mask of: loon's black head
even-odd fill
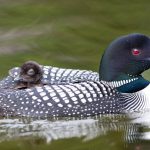
[[[40,66],[37,62],[33,61],[28,61],[26,62],[20,67],[21,71],[20,69],[19,81],[30,83],[38,83],[42,77],[43,72]]]
[[[123,36],[115,40],[109,45],[104,54],[101,60],[100,69],[100,78],[101,80],[110,81],[117,81],[134,77],[139,76],[140,76],[141,73],[150,68],[150,39],[149,37],[142,34],[128,34],[130,35]]]

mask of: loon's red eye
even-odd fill
[[[140,50],[138,49],[134,49],[133,48],[132,53],[134,56],[138,56],[140,54]]]

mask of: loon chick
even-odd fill
[[[20,72],[19,75],[14,79],[18,81],[16,86],[15,89],[29,88],[35,86],[40,85],[44,85],[42,84],[41,84],[41,80],[43,72],[40,66],[37,62],[33,61],[29,61],[25,62],[20,68]]]
[[[3,112],[0,114],[6,116],[10,115],[33,116],[31,117],[40,116],[44,117],[57,116],[88,116],[102,114],[117,113],[121,113],[127,110],[142,110],[150,109],[150,95],[148,91],[150,90],[150,86],[149,81],[145,80],[141,75],[141,73],[150,68],[150,37],[140,34],[129,34],[131,35],[124,36],[117,39],[110,44],[106,50],[101,60],[100,70],[99,72],[101,81],[89,81],[77,83],[69,83],[65,85],[47,85],[39,87],[35,87],[22,90],[2,90],[0,94],[0,107],[2,107]]]

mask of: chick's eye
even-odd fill
[[[139,49],[133,49],[132,51],[132,55],[137,56],[141,53]]]
[[[27,75],[31,76],[35,74],[35,72],[32,68],[27,71]]]

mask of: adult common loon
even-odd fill
[[[117,113],[121,113],[127,110],[141,110],[150,109],[150,97],[149,92],[150,88],[149,81],[145,80],[141,75],[141,73],[150,68],[150,38],[144,35],[140,34],[132,34],[125,36],[121,37],[112,42],[106,50],[101,60],[100,71],[100,81],[90,81],[75,83],[69,83],[65,85],[61,84],[50,85],[46,85],[41,87],[35,87],[22,90],[5,89],[1,89],[0,96],[0,113],[5,116],[8,115],[35,116],[88,116],[100,114]]]

